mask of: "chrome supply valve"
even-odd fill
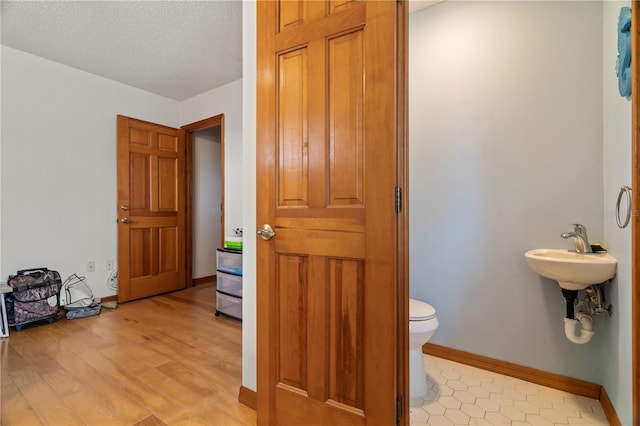
[[[585,297],[580,303],[585,305],[589,314],[595,315],[599,315],[604,313],[608,313],[609,317],[612,315],[612,305],[608,304],[605,308],[606,300],[604,290],[604,286],[608,281],[607,282],[590,286],[585,289]]]

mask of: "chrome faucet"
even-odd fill
[[[581,224],[570,224],[575,227],[573,232],[567,232],[560,235],[563,239],[573,238],[575,244],[576,252],[579,253],[593,253],[592,249],[588,240],[587,231],[585,226]]]

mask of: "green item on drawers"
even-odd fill
[[[241,250],[242,250],[242,245],[243,245],[242,241],[229,241],[225,240],[225,247],[232,249]]]

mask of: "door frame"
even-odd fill
[[[632,74],[632,93],[631,97],[632,113],[632,197],[631,203],[633,208],[632,233],[632,277],[631,286],[632,308],[632,417],[634,426],[640,426],[640,290],[639,286],[640,278],[640,216],[637,211],[640,204],[640,154],[640,72],[639,68],[640,62],[640,0],[632,0],[631,4],[632,22],[631,26],[632,56],[631,70]]]
[[[401,190],[401,200],[400,211],[398,215],[397,228],[398,241],[396,246],[397,258],[397,269],[398,294],[397,319],[398,329],[396,380],[397,378],[397,395],[404,396],[403,400],[398,402],[398,425],[408,425],[410,421],[409,396],[410,392],[409,387],[410,374],[409,369],[409,300],[410,296],[409,285],[410,270],[409,265],[409,165],[408,108],[408,87],[409,83],[408,68],[408,50],[409,8],[407,2],[403,2],[398,8],[396,50],[397,54],[398,78],[396,114],[397,114],[397,182]]]
[[[224,113],[195,122],[180,127],[185,131],[185,201],[185,242],[186,260],[185,271],[187,288],[193,287],[193,261],[192,257],[193,253],[193,162],[193,133],[199,131],[214,127],[220,126],[221,130],[221,136],[220,140],[221,144],[221,163],[220,167],[221,175],[221,247],[224,247],[225,201],[225,170],[224,151],[225,141]]]
[[[409,397],[410,393],[409,384],[410,379],[409,362],[409,328],[410,270],[409,219],[409,153],[408,118],[409,114],[408,103],[409,77],[408,73],[409,39],[409,8],[407,2],[403,2],[404,6],[399,9],[398,18],[398,67],[399,78],[397,114],[398,132],[398,182],[404,191],[402,209],[398,219],[398,235],[400,240],[398,244],[398,300],[403,303],[398,305],[398,326],[404,328],[404,332],[398,331],[399,340],[398,345],[398,395],[405,395],[399,425],[409,425]]]

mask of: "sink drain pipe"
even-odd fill
[[[592,318],[582,311],[575,314],[574,309],[575,301],[578,294],[578,290],[570,290],[562,289],[562,293],[565,298],[567,315],[564,319],[566,337],[572,342],[578,344],[584,344],[590,341],[594,333],[592,329]],[[576,329],[579,322],[580,325],[579,334],[576,334]]]

